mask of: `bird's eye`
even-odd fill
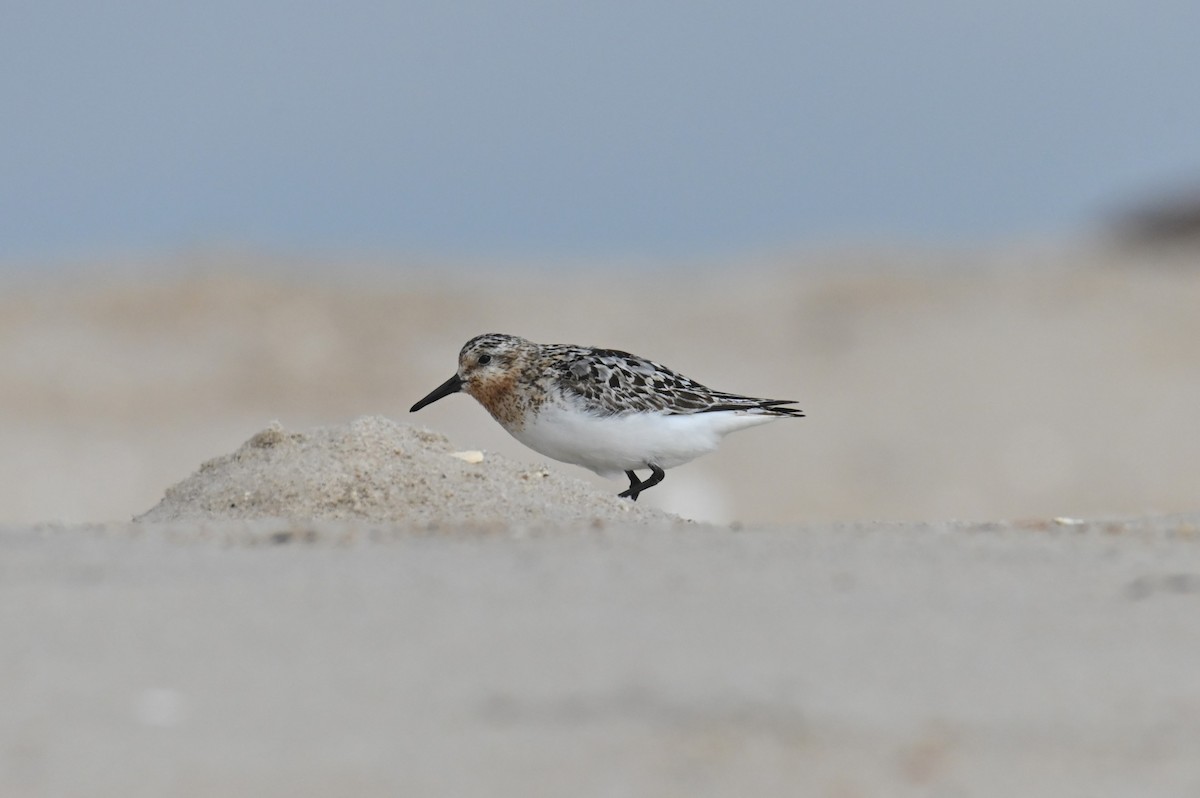
[[[479,365],[485,365],[489,363],[492,358],[490,354],[483,354],[479,356],[477,361]]]

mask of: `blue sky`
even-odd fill
[[[102,3],[7,3],[0,33],[0,262],[232,245],[292,252],[385,252],[479,256],[688,257],[855,241],[968,244],[1085,232],[1116,206],[1200,179],[1200,4],[1194,0],[942,2],[589,2],[287,3],[277,0],[180,4],[126,0]]]

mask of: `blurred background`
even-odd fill
[[[9,4],[0,40],[0,521],[117,521],[143,511],[205,459],[228,452],[274,418],[295,429],[377,413],[408,421],[407,406],[450,375],[461,342],[487,330],[638,351],[720,389],[797,399],[811,417],[732,436],[719,453],[677,470],[646,498],[690,517],[754,522],[842,518],[987,518],[1196,509],[1200,434],[1200,267],[1200,4],[1187,2],[836,4],[738,3],[225,3],[184,6],[119,2]],[[462,396],[413,416],[457,442],[540,463]]]

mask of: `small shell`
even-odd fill
[[[466,450],[468,451],[453,452],[450,456],[460,459],[468,463],[475,464],[482,462],[484,459],[484,452],[477,450]]]

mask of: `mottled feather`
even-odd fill
[[[607,415],[635,412],[663,412],[669,414],[688,414],[728,410],[759,410],[782,416],[803,416],[802,411],[781,406],[791,404],[793,400],[769,400],[716,391],[661,364],[620,350],[561,345],[541,346],[545,360],[556,364],[555,387],[566,395],[577,398],[590,412]]]

